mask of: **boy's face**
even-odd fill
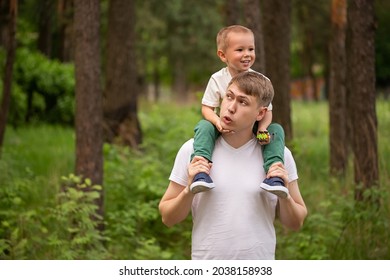
[[[253,64],[255,60],[255,45],[254,38],[253,34],[249,33],[239,32],[230,32],[227,39],[228,41],[228,46],[225,52],[218,50],[218,55],[222,61],[226,63],[228,67],[230,74],[234,76],[241,72],[248,71]]]
[[[251,133],[254,124],[256,120],[259,121],[264,117],[267,108],[259,105],[255,96],[251,96],[246,94],[234,83],[229,86],[226,94],[221,103],[220,118],[224,129],[231,130],[237,133],[243,131],[248,131]]]

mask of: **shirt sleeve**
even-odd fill
[[[296,180],[299,178],[295,161],[291,152],[287,147],[285,147],[284,156],[284,164],[287,171],[288,172],[289,182]]]
[[[174,163],[171,173],[169,177],[169,180],[183,186],[187,186],[188,180],[188,168],[193,150],[193,139],[190,139],[182,145],[177,154]]]
[[[218,84],[214,77],[211,77],[209,80],[202,99],[202,104],[205,105],[215,108],[219,107],[220,103],[220,99],[221,93],[220,95]]]

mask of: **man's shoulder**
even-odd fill
[[[183,143],[178,152],[178,155],[185,157],[186,157],[190,156],[193,152],[194,151],[193,147],[194,139],[192,138]]]

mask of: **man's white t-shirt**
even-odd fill
[[[212,75],[209,80],[202,99],[202,104],[215,108],[219,108],[221,100],[225,96],[229,82],[231,81],[232,77],[226,66],[220,70]],[[272,112],[272,104],[271,102],[267,109]],[[250,69],[247,71],[255,71]]]
[[[214,182],[215,188],[209,191],[196,194],[192,206],[193,225],[192,238],[192,259],[275,259],[276,238],[274,224],[277,201],[277,196],[267,192],[260,188],[260,184],[265,178],[263,163],[262,148],[254,137],[244,145],[237,149],[230,146],[223,138],[219,137],[216,142],[212,158],[213,162],[210,175]],[[193,149],[193,138],[182,146],[178,153],[169,179],[183,186],[187,186],[188,167]],[[285,148],[284,157],[285,166],[289,175],[289,181],[297,180],[298,176],[295,162],[289,149]]]

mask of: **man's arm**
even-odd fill
[[[302,226],[305,219],[307,215],[307,209],[303,199],[300,193],[297,179],[288,184],[289,194],[287,198],[278,200],[279,206],[279,218],[282,224],[287,227],[295,231],[299,230]]]
[[[307,215],[307,209],[299,190],[298,181],[296,180],[288,182],[288,175],[287,171],[282,163],[279,162],[272,165],[271,166],[267,174],[267,177],[272,177],[276,176],[282,178],[284,181],[286,186],[288,186],[289,193],[288,197],[284,199],[280,198],[278,200],[278,209],[279,218],[282,224],[288,228],[294,230],[299,230],[302,226],[305,219]]]
[[[189,190],[189,186],[193,180],[194,176],[200,172],[204,172],[209,174],[212,164],[207,160],[200,156],[195,156],[192,160],[188,167],[188,181],[187,186],[181,185],[171,180],[168,187],[159,204],[159,210],[162,217],[162,221],[166,226],[170,227],[184,220],[188,215],[191,209],[192,201],[195,195]]]
[[[162,217],[162,221],[166,226],[170,227],[184,220],[188,215],[191,209],[192,202],[194,195],[190,192],[189,187],[180,185],[176,182],[170,181],[168,187],[159,204],[159,210]]]

